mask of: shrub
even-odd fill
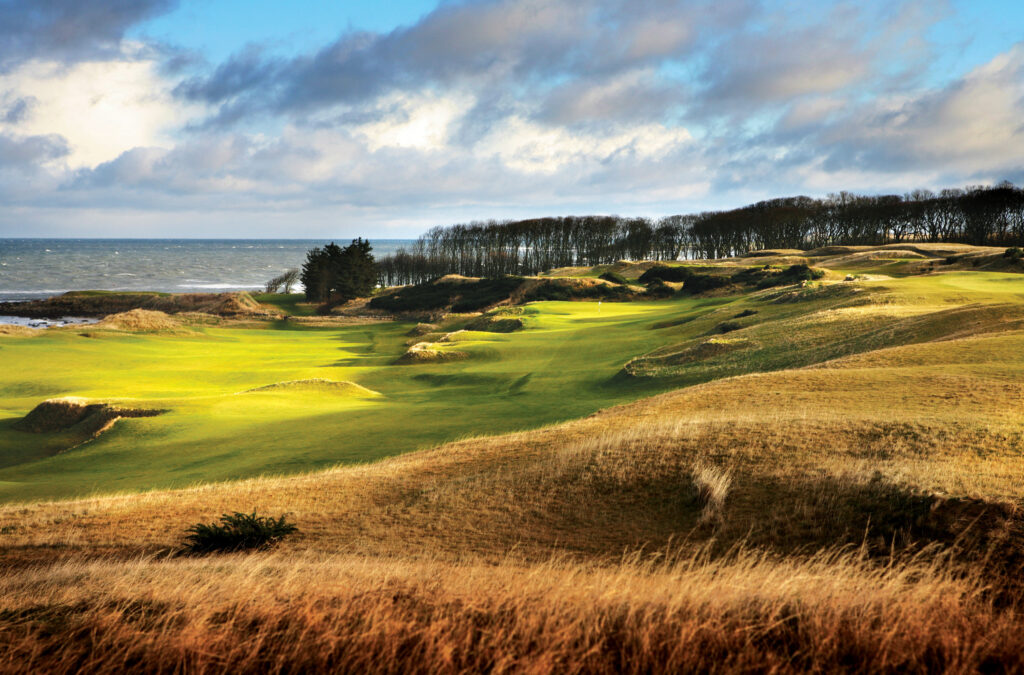
[[[796,264],[778,272],[774,272],[764,271],[760,279],[756,281],[756,286],[760,289],[794,284],[804,281],[816,280],[822,278],[826,273],[822,270],[812,268],[805,264]],[[753,282],[753,278],[749,277]]]
[[[634,296],[626,286],[593,285],[589,286],[578,286],[553,280],[536,286],[526,293],[523,298],[523,302],[542,301],[564,301],[588,299],[627,300]]]
[[[656,280],[648,285],[645,294],[648,296],[656,298],[665,298],[670,297],[675,294],[675,290],[660,280]]]
[[[744,318],[750,316],[756,315],[759,311],[752,309],[745,309],[745,310],[735,315],[733,318]]]
[[[685,280],[683,291],[689,293],[698,293],[723,287],[727,285],[731,282],[731,278],[727,277],[707,274],[692,274]]]
[[[615,284],[624,285],[628,284],[628,281],[621,275],[615,272],[609,270],[601,274],[598,278]]]
[[[1014,262],[1019,262],[1024,256],[1024,251],[1019,247],[1012,247],[1007,249],[1004,253],[1004,257],[1009,259]]]
[[[374,297],[369,303],[369,307],[393,312],[424,311],[446,308],[450,305],[453,312],[470,312],[479,310],[504,300],[524,282],[521,277],[507,277],[460,282],[432,282],[403,288],[391,294]]]
[[[286,521],[285,514],[278,518],[257,516],[255,511],[251,514],[237,512],[221,515],[219,523],[199,523],[187,528],[184,549],[187,553],[199,554],[257,549],[269,547],[284,537],[297,531],[297,526]]]
[[[716,327],[717,330],[722,333],[726,333],[738,330],[744,327],[743,325],[737,322],[733,321],[728,321],[718,324]]]
[[[955,263],[961,260],[962,256],[953,255],[945,257],[941,264],[950,265]]]
[[[647,284],[655,281],[684,282],[688,280],[693,274],[689,268],[681,266],[671,267],[663,265],[655,265],[643,273],[638,279],[641,284]]]

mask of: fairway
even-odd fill
[[[411,323],[389,321],[340,327],[314,327],[283,321],[227,326],[191,326],[163,334],[86,329],[53,330],[31,337],[5,336],[0,351],[0,500],[13,501],[184,486],[256,476],[294,474],[344,463],[359,463],[430,447],[461,438],[537,428],[664,391],[736,375],[804,367],[873,350],[1006,329],[1021,323],[1024,295],[1019,274],[952,272],[945,274],[761,291],[737,295],[634,302],[536,302],[520,308],[524,329],[510,334],[461,330],[472,318],[452,315],[430,336],[410,338]],[[160,416],[118,420],[113,428],[94,439],[70,437],[67,432],[29,433],[13,425],[44,399],[68,396],[163,412]],[[400,356],[418,340],[430,340],[433,351],[459,353],[463,360],[395,365]]]
[[[539,302],[524,308],[525,330],[510,334],[466,332],[453,336],[453,345],[470,357],[460,362],[400,366],[392,364],[408,348],[410,323],[386,322],[338,328],[309,328],[278,321],[259,327],[197,327],[169,334],[64,330],[27,338],[5,338],[0,350],[0,500],[51,498],[185,485],[267,474],[295,473],[341,463],[363,462],[469,436],[539,427],[667,389],[672,383],[623,381],[614,376],[629,359],[659,346],[664,336],[650,327],[657,322],[701,316],[729,299],[706,299],[627,303]],[[15,430],[12,425],[45,398],[72,396],[167,412],[155,418],[119,420],[112,430],[69,451],[70,440],[61,433],[34,434]],[[380,395],[294,384],[252,391],[269,385],[309,380],[351,381]]]

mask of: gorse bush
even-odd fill
[[[598,278],[615,284],[624,285],[628,284],[628,281],[621,275],[615,272],[609,270],[601,274]]]
[[[438,310],[448,308],[455,312],[470,312],[477,311],[504,300],[524,283],[522,277],[509,277],[461,281],[439,281],[402,288],[395,292],[375,297],[369,303],[370,308],[396,312],[408,312]]]
[[[1012,247],[1007,249],[1004,253],[1004,257],[1010,259],[1011,261],[1018,262],[1024,257],[1024,251],[1019,247]]]
[[[660,280],[656,280],[648,285],[645,294],[651,297],[658,298],[665,298],[673,296],[675,294],[675,290]]]
[[[222,515],[218,523],[198,523],[188,528],[184,548],[187,553],[198,554],[220,552],[229,552],[265,548],[275,543],[284,537],[297,531],[298,527],[286,521],[285,514],[278,518],[258,516],[255,511],[250,514],[238,512]]]
[[[625,286],[595,285],[590,286],[565,283],[560,280],[548,280],[547,282],[537,285],[525,293],[523,297],[523,302],[546,301],[599,300],[628,300],[636,296]]]
[[[689,268],[680,266],[675,267],[671,267],[663,265],[655,265],[643,273],[639,278],[639,282],[646,285],[655,281],[685,282],[695,274]]]
[[[748,268],[737,273],[732,276],[732,282],[755,286],[760,289],[794,284],[804,281],[818,280],[826,274],[823,270],[812,268],[805,264],[795,264],[784,269],[775,268],[768,266],[757,268]]]

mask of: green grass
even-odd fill
[[[615,375],[629,358],[660,346],[664,340],[652,323],[705,313],[724,301],[720,299],[625,303],[553,302],[532,304],[525,312],[526,330],[511,334],[471,333],[456,346],[472,355],[468,361],[408,366],[391,365],[405,350],[411,324],[385,323],[339,328],[298,328],[279,322],[263,328],[205,327],[191,334],[143,335],[93,332],[92,339],[74,331],[53,331],[37,337],[2,339],[0,356],[0,500],[24,500],[185,485],[265,474],[293,473],[346,462],[363,462],[463,437],[531,428],[588,414],[604,407],[666,390],[672,383],[619,381]],[[28,434],[9,427],[45,397],[78,396],[170,411],[160,417],[121,420],[113,430],[77,449],[55,455],[67,442],[61,434]],[[317,378],[352,381],[383,394],[379,397],[362,397],[314,388],[290,388],[241,393],[270,383]]]
[[[468,332],[438,347],[470,353],[468,361],[400,366],[392,364],[407,349],[409,323],[386,323],[318,329],[278,321],[261,327],[206,327],[183,333],[139,335],[82,330],[51,331],[37,337],[0,339],[0,501],[27,500],[178,486],[259,475],[295,473],[342,463],[364,462],[464,437],[534,428],[682,386],[743,373],[799,367],[873,349],[952,336],[965,324],[991,323],[994,330],[1020,319],[1024,308],[1024,283],[1019,275],[977,272],[955,272],[882,281],[754,292],[744,296],[622,303],[538,302],[524,308],[525,330],[507,334]],[[11,426],[42,400],[57,396],[77,396],[169,411],[159,417],[123,420],[98,439],[66,453],[68,435],[18,433]],[[318,387],[293,387],[243,393],[268,384],[317,378],[356,382],[382,396]],[[725,320],[741,324],[728,338],[743,339],[742,350],[700,348]],[[643,354],[653,354],[635,378],[621,375],[624,364]],[[777,302],[779,293],[796,294],[796,301]],[[757,314],[735,318],[744,309],[757,309]],[[458,329],[465,321],[445,324],[444,330]],[[880,310],[859,313],[865,303]],[[283,296],[282,307],[298,296]]]
[[[252,293],[251,295],[256,301],[273,307],[290,316],[311,316],[315,314],[317,306],[313,303],[307,303],[304,294],[298,293],[287,294],[283,293]]]

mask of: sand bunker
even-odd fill
[[[159,410],[133,409],[102,402],[92,402],[86,399],[70,397],[45,400],[38,405],[21,420],[14,425],[15,429],[32,433],[40,433],[57,432],[73,430],[87,436],[95,436],[109,429],[118,419],[127,418],[154,417],[166,411]]]
[[[301,391],[320,391],[340,395],[367,397],[378,397],[383,395],[379,393],[350,381],[335,381],[322,378],[311,378],[313,379],[296,380],[279,382],[247,390],[241,393],[245,394],[250,393],[280,391],[284,390]]]

